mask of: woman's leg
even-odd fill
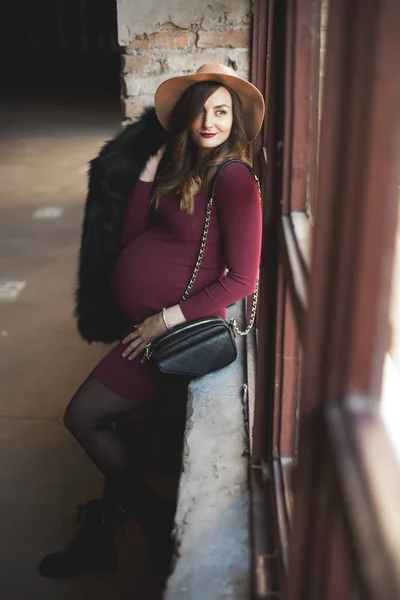
[[[66,426],[80,443],[93,462],[106,477],[119,501],[130,513],[133,517],[137,518],[148,533],[156,519],[155,513],[160,515],[165,510],[169,514],[173,513],[174,506],[162,505],[159,497],[153,489],[145,483],[138,473],[137,464],[132,460],[132,456],[113,426],[114,420],[135,409],[135,403],[120,397],[109,390],[91,375],[77,391],[67,408],[64,419]]]
[[[122,481],[131,476],[132,470],[132,460],[128,452],[113,426],[113,422],[119,417],[135,410],[135,403],[121,397],[109,390],[91,375],[81,386],[72,399],[66,410],[64,417],[64,424],[82,446],[88,455],[105,477],[117,481]]]
[[[107,496],[119,498],[118,503],[123,505],[133,518],[137,520],[148,537],[152,548],[152,557],[162,571],[168,571],[172,553],[172,541],[170,536],[175,510],[175,501],[164,501],[140,476],[138,466],[131,453],[112,425],[115,420],[134,410],[138,403],[122,398],[109,390],[91,375],[77,391],[67,408],[64,419],[66,425],[102,473],[106,476],[108,484]],[[143,377],[138,384],[138,392],[143,394],[146,401],[156,400],[159,389],[154,381],[153,385]]]
[[[113,427],[113,421],[135,410],[137,403],[131,400],[127,400],[110,391],[93,376],[89,376],[75,394],[66,411],[64,419],[67,427],[81,444],[96,465],[107,478],[107,484],[102,500],[92,500],[78,507],[78,527],[75,535],[66,549],[46,556],[39,565],[39,571],[43,576],[53,578],[67,578],[80,573],[113,571],[117,568],[117,553],[114,541],[114,536],[117,526],[127,518],[127,514],[120,505],[125,504],[133,516],[137,503],[140,514],[147,523],[148,508],[157,510],[155,493],[142,483],[137,475],[137,463],[129,450]],[[147,402],[151,401],[156,390],[143,377],[138,386],[138,391]]]

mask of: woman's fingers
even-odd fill
[[[140,324],[135,326],[133,331],[124,338],[122,342],[124,344],[129,344],[124,350],[122,356],[125,357],[129,356],[129,360],[134,358],[144,351],[146,344],[155,339],[165,332],[165,326],[161,312],[146,319]]]
[[[140,344],[133,353],[129,356],[129,360],[132,360],[141,354],[142,354],[145,349],[146,345],[146,343],[144,342]]]
[[[129,359],[130,357],[131,353],[135,351],[141,345],[144,349],[145,342],[139,338],[136,338],[133,342],[126,347],[121,357],[125,357],[129,356]]]
[[[139,337],[139,332],[136,328],[132,333],[128,334],[122,341],[123,343],[127,343]]]

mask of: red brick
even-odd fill
[[[226,31],[200,31],[199,34],[197,46],[200,48],[215,48],[219,47],[242,48],[248,48],[250,45],[250,29],[231,29]]]
[[[200,67],[205,64],[216,63],[223,63],[226,59],[226,49],[220,49],[219,51],[215,52],[204,51],[199,53],[187,52],[182,52],[166,53],[166,66],[169,71],[176,72],[195,72]]]
[[[122,73],[139,72],[146,72],[146,73],[159,71],[161,67],[158,61],[154,61],[150,56],[144,55],[139,56],[131,55],[122,55],[121,59],[121,69]]]
[[[171,33],[162,31],[150,34],[150,36],[136,38],[130,42],[130,46],[136,49],[140,49],[147,50],[156,48],[177,49],[187,48],[190,44],[190,32],[183,30]]]

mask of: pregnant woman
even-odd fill
[[[255,289],[261,249],[261,209],[257,184],[246,166],[240,163],[231,163],[222,170],[217,182],[206,249],[198,276],[187,300],[181,299],[193,272],[202,238],[209,187],[217,168],[231,159],[245,159],[248,146],[260,130],[265,105],[259,91],[230,68],[218,64],[202,66],[195,75],[172,78],[161,84],[155,95],[155,114],[148,110],[139,123],[132,125],[135,141],[133,147],[127,130],[107,146],[93,163],[83,229],[77,300],[78,328],[87,341],[119,341],[82,384],[66,409],[65,424],[115,491],[115,502],[93,501],[81,509],[79,532],[66,550],[45,557],[40,566],[41,575],[52,577],[67,577],[81,572],[110,570],[117,567],[113,536],[122,506],[131,517],[138,520],[152,541],[155,516],[169,510],[152,488],[138,479],[132,465],[132,458],[112,424],[116,419],[133,411],[140,405],[162,397],[168,387],[176,384],[174,378],[161,378],[151,363],[142,360],[146,344],[162,335],[172,326],[207,316],[226,316],[226,307],[252,293]],[[169,530],[162,545],[159,540],[153,555],[167,569],[170,547]]]

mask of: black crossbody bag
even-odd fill
[[[256,289],[254,293],[251,314],[248,326],[244,331],[240,330],[234,318],[229,322],[219,317],[208,317],[184,323],[171,329],[161,337],[146,345],[144,355],[145,359],[152,361],[162,373],[185,376],[192,379],[206,375],[229,365],[237,359],[236,335],[244,336],[248,334],[254,325],[258,295],[259,279],[257,279]],[[206,210],[206,215],[201,244],[199,254],[193,274],[181,301],[185,301],[188,297],[198,274],[203,257],[206,245],[216,184],[219,174],[225,166],[234,162],[245,164],[255,178],[260,189],[258,178],[251,167],[245,162],[238,159],[233,159],[221,166],[218,170],[214,178]]]

